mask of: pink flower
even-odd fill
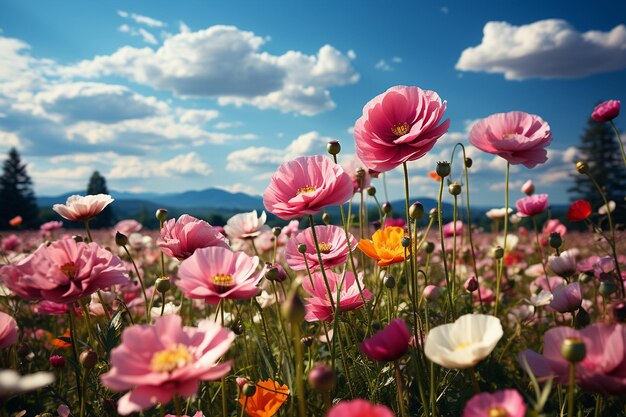
[[[354,135],[357,155],[368,168],[381,172],[389,171],[405,162],[419,159],[432,149],[438,139],[447,132],[450,124],[449,118],[440,124],[446,109],[446,102],[441,100],[436,92],[411,86],[395,86],[372,99],[364,106],[362,115],[356,122],[354,128]]]
[[[608,100],[596,106],[592,112],[591,116],[595,121],[600,122],[604,122],[612,120],[618,116],[620,112],[620,104],[621,104],[619,100]]]
[[[17,323],[13,317],[3,312],[0,312],[0,349],[3,349],[14,344],[18,341],[19,335],[19,329]]]
[[[577,330],[567,327],[558,327],[548,330],[544,335],[544,343],[543,356],[527,349],[519,354],[520,364],[525,357],[534,375],[539,378],[544,379],[552,375],[562,384],[568,384],[568,370],[569,362],[561,355],[561,349],[564,339],[569,338],[579,339],[583,341],[586,347],[586,358],[576,365],[576,382],[585,390],[606,394],[626,395],[626,358],[625,354],[626,336],[626,329],[622,324],[611,325],[600,323],[595,323],[581,330]]]
[[[579,281],[563,286],[559,286],[554,289],[553,294],[554,298],[550,304],[551,308],[560,313],[573,312],[580,308],[582,301],[582,295]]]
[[[220,247],[197,248],[194,254],[182,262],[178,272],[180,279],[176,284],[185,295],[191,298],[204,299],[207,303],[216,304],[222,299],[248,299],[257,295],[259,291],[257,284],[263,275],[256,271],[259,264],[258,256],[251,257],[242,252],[235,253],[228,249]]]
[[[365,289],[362,273],[359,272],[358,285],[353,272],[345,272],[345,277],[327,269],[326,275],[332,295],[332,299],[336,307],[337,304],[337,289],[341,284],[339,308],[341,312],[350,311],[363,307],[363,300],[359,291],[359,284],[363,291],[363,297],[368,302],[371,298],[371,294],[369,290]],[[310,322],[317,321],[333,321],[333,316],[332,307],[326,286],[322,275],[319,271],[312,274],[313,287],[308,279],[303,280],[302,287],[312,298],[305,298],[306,303],[305,306],[306,309],[305,320]]]
[[[353,399],[355,400],[342,401],[333,406],[329,411],[326,417],[394,417],[393,412],[386,406],[379,404],[373,404],[364,399]]]
[[[2,239],[0,246],[1,251],[17,251],[20,246],[21,242],[20,238],[16,235],[12,234]]]
[[[143,228],[142,224],[137,221],[133,219],[125,219],[127,220],[122,220],[116,224],[113,228],[113,232],[114,236],[116,231],[128,237],[130,234],[139,232]]]
[[[192,417],[204,417],[204,415],[201,411],[197,411]],[[166,414],[165,417],[178,417],[174,414]],[[184,415],[180,417],[189,417],[186,415]]]
[[[549,125],[538,116],[523,112],[515,111],[514,112],[494,114],[476,123],[471,130],[469,137],[472,144],[482,151],[498,155],[514,165],[522,164],[528,168],[532,168],[539,164],[547,161],[547,152],[545,147],[549,145],[552,139],[552,135]]]
[[[543,213],[547,209],[548,205],[548,194],[536,194],[534,195],[522,198],[516,201],[516,205],[517,213],[520,217],[531,217]]]
[[[2,268],[0,275],[9,289],[24,298],[34,300],[44,300],[67,304],[74,302],[99,290],[118,284],[127,284],[129,280],[126,275],[126,271],[121,260],[95,243],[75,242],[72,238],[53,242],[50,246],[41,246],[32,254],[17,263]]]
[[[395,361],[404,355],[408,350],[410,337],[408,329],[405,323],[402,319],[394,319],[382,330],[378,332],[371,337],[363,341],[360,347],[361,352],[371,359],[377,361]]]
[[[524,194],[525,194],[529,196],[533,194],[535,191],[535,187],[533,182],[531,181],[533,180],[528,180],[522,185],[521,190]]]
[[[448,238],[453,237],[456,232],[457,239],[458,238],[462,235],[463,227],[463,222],[459,220],[457,220],[455,224],[455,222],[450,222],[444,225],[443,228],[443,232],[444,238]]]
[[[394,218],[386,217],[382,228],[391,227],[400,227],[404,228],[406,224],[406,221],[402,218]]]
[[[244,239],[257,237],[265,231],[270,231],[269,226],[265,226],[266,218],[266,214],[264,210],[259,217],[256,210],[253,211],[246,213],[240,213],[233,216],[229,219],[224,227],[226,234],[232,239]]]
[[[558,233],[562,238],[567,232],[567,227],[561,223],[558,219],[550,219],[544,223],[542,231],[542,237],[541,242],[542,246],[546,246],[548,243],[549,234],[553,233]]]
[[[57,204],[53,205],[53,210],[67,220],[80,222],[89,221],[102,211],[107,206],[115,200],[110,195],[104,194],[99,194],[97,195],[86,195],[88,196],[73,195],[68,198],[65,205],[61,204]]]
[[[103,385],[114,391],[131,390],[118,401],[118,413],[124,415],[144,410],[159,402],[166,404],[175,395],[189,397],[196,394],[200,381],[215,381],[231,371],[232,361],[215,364],[229,349],[235,338],[235,334],[216,323],[206,320],[199,321],[197,328],[182,326],[182,317],[175,315],[168,315],[156,319],[155,325],[137,325],[127,328],[122,335],[122,343],[111,352],[111,370],[100,377]]]
[[[322,156],[308,156],[297,158],[281,165],[278,170],[272,177],[271,181],[264,194],[264,205],[266,209],[283,220],[288,220],[318,213],[326,206],[343,204],[351,198],[353,193],[353,185],[350,176],[339,166],[326,157]]]
[[[40,231],[45,232],[51,232],[55,230],[61,229],[63,227],[63,223],[60,221],[50,221],[43,223],[40,227]]]
[[[346,234],[343,228],[332,225],[317,225],[315,230],[324,267],[326,269],[342,264],[348,259],[348,250],[353,251],[356,247],[358,243],[352,234],[349,234],[350,243],[349,247],[346,240]],[[292,270],[299,271],[306,269],[305,258],[311,271],[320,269],[319,262],[311,227],[309,227],[288,240],[285,254],[287,263]],[[300,244],[306,245],[306,252],[303,254],[297,251]]]
[[[216,247],[229,248],[228,241],[219,231],[208,223],[186,214],[183,214],[178,220],[172,219],[165,222],[160,232],[160,237],[156,243],[167,256],[174,257],[180,260],[186,259],[192,255],[196,249],[210,247]]]
[[[463,411],[462,417],[487,417],[496,416],[519,417],[524,417],[527,407],[521,395],[515,389],[507,389],[489,393],[482,393],[474,395],[466,404]]]
[[[56,303],[49,301],[42,301],[34,306],[34,311],[40,314],[57,315],[61,315],[66,314],[69,310],[67,304]]]

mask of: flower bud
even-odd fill
[[[577,312],[574,318],[574,327],[578,329],[584,328],[584,327],[588,326],[591,322],[591,318],[589,314],[584,308],[580,307]]]
[[[331,221],[329,214],[326,212],[325,211],[322,215],[322,221],[325,223],[323,224],[329,225]]]
[[[428,285],[424,288],[423,293],[423,295],[426,300],[431,301],[431,302],[436,300],[440,295],[439,287],[438,287],[434,285]]]
[[[340,153],[341,149],[341,146],[338,140],[332,140],[327,143],[327,152],[332,155],[336,155]]]
[[[279,264],[272,264],[267,261],[266,266],[265,278],[270,281],[283,282],[286,280],[287,276],[285,271],[283,267]]]
[[[360,167],[358,167],[355,172],[355,175],[357,180],[362,180],[365,176],[366,173],[364,169]]]
[[[432,254],[434,252],[435,246],[433,242],[426,242],[425,248],[425,252],[428,254]]]
[[[382,204],[382,210],[384,214],[391,214],[392,212],[392,206],[390,202],[386,202]]]
[[[281,232],[282,232],[282,228],[280,227],[274,227],[273,226],[272,231],[273,236],[277,237],[280,236]]]
[[[170,279],[167,277],[158,277],[155,283],[155,288],[162,294],[166,293],[170,288]]]
[[[157,220],[162,223],[166,221],[168,217],[168,213],[167,209],[163,208],[158,208],[155,215]]]
[[[306,244],[302,243],[299,243],[297,247],[298,252],[302,254],[306,253],[307,249]]]
[[[496,259],[502,259],[504,256],[504,250],[502,247],[498,246],[492,249],[492,256]]]
[[[420,220],[424,215],[424,208],[421,202],[415,202],[410,206],[409,211],[409,217],[415,220]]]
[[[390,274],[387,274],[383,279],[384,284],[386,288],[391,289],[395,287],[396,283],[394,276]]]
[[[448,190],[451,195],[456,196],[460,195],[462,191],[462,187],[460,183],[456,182],[452,182],[454,183],[450,183],[448,187]]]
[[[478,281],[475,276],[472,276],[466,280],[464,284],[464,286],[465,290],[469,292],[473,292],[477,290],[478,288]]]
[[[313,344],[314,340],[314,337],[312,336],[305,336],[300,339],[300,341],[305,347],[309,347]]]
[[[471,168],[473,164],[473,160],[469,157],[468,157],[464,159],[465,165],[466,168]]]
[[[401,240],[401,245],[405,248],[409,247],[411,243],[411,239],[407,236],[404,236]]]
[[[580,161],[576,163],[576,170],[581,174],[589,174],[589,167],[587,163],[583,161]]]
[[[244,329],[244,327],[242,323],[238,321],[231,325],[231,329],[235,335],[240,335],[243,333]]]
[[[373,330],[377,331],[383,328],[382,324],[378,321],[374,321],[373,320],[372,325]]]
[[[612,315],[615,322],[622,323],[626,322],[626,302],[624,301],[620,301],[612,305]]]
[[[561,348],[561,353],[564,358],[571,363],[577,363],[582,361],[586,356],[586,348],[585,344],[583,340],[579,338],[572,337],[570,338],[564,338]]]
[[[98,360],[98,356],[96,352],[90,349],[88,349],[80,353],[79,360],[80,364],[86,369],[91,369],[97,364]]]
[[[115,239],[115,241],[116,245],[122,247],[128,244],[128,237],[125,235],[119,232],[116,232]]]
[[[436,208],[431,208],[429,212],[429,217],[432,219],[436,219],[438,217],[438,213]]]
[[[330,391],[333,387],[335,383],[336,379],[336,375],[334,371],[329,367],[324,364],[319,363],[314,366],[309,373],[308,377],[308,381],[311,387],[315,390],[321,392],[326,392]]]
[[[65,363],[65,359],[63,356],[57,355],[51,355],[49,358],[49,362],[52,367],[56,368],[60,368],[64,367]]]
[[[236,377],[236,384],[237,384],[239,389],[243,389],[244,385],[250,383],[250,381],[248,378],[242,377]]]
[[[377,191],[375,187],[373,186],[371,186],[367,188],[367,194],[370,196],[375,196]]]
[[[256,385],[249,383],[247,383],[243,385],[242,392],[246,397],[250,397],[254,395],[256,391]]]
[[[552,248],[557,249],[562,245],[562,238],[560,234],[556,232],[554,232],[549,235],[549,244]]]
[[[609,297],[609,296],[617,291],[617,285],[611,280],[605,280],[601,281],[598,289],[599,293],[604,297]]]
[[[298,325],[304,320],[305,312],[305,307],[303,302],[297,291],[298,290],[293,289],[290,293],[282,306],[283,317],[288,320],[292,323]]]
[[[437,162],[436,171],[437,175],[439,175],[439,177],[444,178],[450,175],[451,169],[450,163],[446,161],[440,161],[442,162]]]
[[[533,180],[528,180],[522,185],[521,190],[522,192],[527,195],[530,196],[535,193],[535,187],[533,182],[531,181]]]

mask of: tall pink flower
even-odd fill
[[[315,228],[323,264],[325,269],[343,264],[348,259],[348,251],[354,251],[357,245],[357,242],[353,235],[349,233],[349,247],[346,240],[346,234],[343,228],[332,225],[317,225]],[[318,257],[313,237],[312,229],[309,227],[290,239],[287,244],[286,251],[286,260],[289,267],[295,271],[306,270],[306,262],[311,271],[320,269]],[[298,246],[303,243],[306,247],[306,252],[303,254],[298,251]]]
[[[353,193],[353,185],[350,176],[339,166],[326,157],[322,156],[308,156],[297,158],[281,165],[278,170],[272,177],[271,181],[264,194],[264,205],[266,209],[283,220],[288,220],[318,213],[326,206],[343,204],[349,200]]]
[[[558,327],[548,330],[544,335],[544,344],[543,355],[527,350],[520,353],[520,364],[523,356],[530,366],[533,373],[539,378],[546,378],[554,375],[560,384],[568,384],[568,370],[569,362],[562,356],[561,349],[564,339],[569,338],[579,339],[583,341],[586,347],[586,358],[576,365],[576,382],[585,390],[607,394],[626,395],[626,327],[620,324],[610,325],[602,323],[595,323],[581,330],[576,330],[569,327]]]
[[[165,222],[161,230],[157,244],[167,256],[174,257],[180,260],[186,259],[192,255],[197,248],[216,247],[229,248],[228,241],[218,230],[205,221],[198,219],[184,213],[178,220],[172,219]]]
[[[447,132],[450,124],[449,118],[442,122],[446,108],[446,102],[441,100],[436,92],[412,86],[395,86],[372,99],[364,106],[362,115],[356,122],[354,128],[354,135],[357,155],[368,168],[381,172],[389,171],[405,162],[419,159],[432,149],[438,139]]]
[[[521,395],[515,389],[507,389],[489,393],[482,393],[474,395],[466,404],[463,411],[462,417],[487,417],[496,416],[519,417],[524,417],[526,412],[527,407]]]
[[[98,194],[96,195],[86,195],[88,196],[73,195],[68,198],[65,205],[61,204],[54,204],[52,209],[65,219],[72,221],[87,221],[92,219],[111,203],[115,200],[110,195],[104,194]]]
[[[326,417],[394,417],[393,413],[389,408],[384,405],[371,403],[367,400],[358,398],[352,400],[339,402],[330,409]]]
[[[0,312],[0,350],[10,346],[14,344],[18,341],[19,335],[19,331],[17,323],[13,317],[3,312]]]
[[[545,148],[551,143],[552,135],[549,125],[538,116],[518,111],[506,113],[498,113],[481,120],[474,125],[470,132],[469,138],[472,145],[485,152],[498,155],[514,165],[522,164],[528,168],[532,168],[547,161],[547,152]]]
[[[34,253],[15,264],[3,267],[0,273],[6,286],[12,291],[24,298],[34,300],[44,300],[67,304],[74,302],[99,290],[118,284],[125,284],[129,282],[124,265],[120,259],[101,247],[96,243],[77,242],[72,239],[66,239],[53,242],[48,246],[40,246]]]
[[[371,337],[363,341],[360,347],[361,352],[371,359],[377,361],[394,361],[400,358],[408,351],[410,336],[408,329],[405,323],[402,319],[394,319],[382,330],[378,332]]]
[[[618,116],[620,112],[620,106],[621,104],[619,100],[608,100],[597,105],[592,112],[591,116],[595,121],[600,122],[604,122],[612,120]]]
[[[197,327],[183,327],[181,317],[176,315],[167,315],[156,319],[155,325],[137,325],[127,328],[122,335],[122,343],[111,352],[111,370],[100,377],[103,385],[114,391],[132,390],[119,399],[117,413],[124,415],[144,410],[158,403],[168,403],[174,395],[189,397],[197,393],[200,381],[215,381],[230,371],[233,361],[216,363],[229,349],[235,338],[234,333],[216,323],[206,320],[200,321]]]
[[[176,284],[187,297],[203,299],[209,304],[217,304],[222,299],[248,299],[258,295],[259,289],[257,285],[262,276],[257,270],[259,263],[258,256],[251,257],[242,252],[236,252],[220,247],[197,248],[194,254],[182,262],[178,272],[180,279]]]
[[[350,311],[363,307],[363,300],[360,294],[358,285],[363,289],[363,297],[367,301],[371,300],[371,295],[370,291],[364,288],[363,278],[362,273],[359,273],[358,284],[352,272],[345,272],[345,279],[342,274],[338,274],[327,269],[326,275],[332,295],[332,299],[335,305],[337,305],[337,289],[341,285],[339,300],[340,300],[339,307],[341,312]],[[316,272],[311,275],[313,286],[308,279],[304,279],[302,285],[304,289],[311,297],[305,299],[305,307],[306,309],[305,320],[310,322],[317,321],[333,321],[332,305],[321,272]]]
[[[516,205],[517,213],[520,217],[531,217],[543,213],[547,209],[548,205],[548,194],[536,194],[534,195],[528,196],[520,199],[516,201]]]

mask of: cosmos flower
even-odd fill
[[[346,233],[343,228],[332,225],[317,225],[315,229],[323,264],[326,269],[342,264],[347,260],[349,251],[354,250],[357,246],[356,240],[352,234],[348,234],[350,242],[349,247],[346,238]],[[318,256],[313,236],[312,230],[310,227],[290,238],[288,242],[285,253],[287,263],[292,270],[297,271],[305,270],[307,263],[310,270],[313,271],[320,269]],[[298,252],[298,246],[303,243],[306,247],[306,251],[303,253]]]
[[[305,320],[310,322],[315,321],[333,321],[333,315],[332,306],[330,299],[337,305],[337,288],[341,285],[339,310],[343,312],[354,310],[363,307],[363,303],[357,282],[353,273],[349,271],[345,272],[345,277],[332,271],[328,270],[325,272],[332,295],[330,298],[322,276],[319,271],[311,275],[313,286],[308,279],[303,280],[302,287],[311,297],[304,299],[306,312],[305,316]],[[359,273],[358,279],[363,293],[363,298],[368,302],[371,298],[371,294],[369,290],[365,289],[362,273]]]
[[[360,345],[360,349],[362,353],[372,360],[384,362],[397,360],[407,352],[409,347],[410,335],[407,327],[405,323],[402,319],[394,319],[382,330],[379,331],[369,338],[364,340]]]
[[[521,395],[515,389],[507,389],[489,393],[482,393],[474,395],[466,404],[463,411],[462,417],[524,417],[526,412],[527,407]]]
[[[228,241],[218,230],[206,222],[186,214],[183,214],[178,220],[172,219],[165,222],[161,230],[157,244],[166,255],[172,257],[182,260],[191,256],[197,248],[216,247],[229,248]]]
[[[88,196],[73,195],[67,198],[65,205],[61,204],[57,204],[53,205],[53,210],[58,213],[61,217],[71,221],[81,222],[88,221],[104,210],[104,209],[115,200],[110,195],[106,194],[98,194],[96,195],[86,195]]]

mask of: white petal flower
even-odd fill
[[[553,272],[558,275],[566,278],[572,275],[576,272],[577,265],[576,258],[576,252],[578,251],[572,250],[564,251],[558,256],[550,255],[548,259],[548,265]]]
[[[536,307],[539,307],[548,305],[552,302],[553,298],[553,294],[550,292],[545,290],[541,290],[538,294],[531,296],[530,300],[524,300],[526,301],[530,304]]]
[[[181,306],[176,304],[172,302],[167,302],[164,308],[163,313],[164,317],[165,315],[178,314],[181,308]],[[153,320],[153,322],[157,318],[161,316],[161,306],[157,306],[159,307],[152,307],[151,312],[151,316]]]
[[[442,325],[432,329],[425,340],[425,354],[432,361],[446,368],[455,369],[465,369],[473,366],[488,356],[493,350],[504,333],[499,318],[490,315],[474,314],[467,314],[458,318],[454,323]]]
[[[86,195],[88,196],[73,195],[68,198],[65,205],[61,204],[57,204],[53,205],[53,210],[66,219],[72,221],[89,221],[115,200],[109,194],[98,194],[96,195]]]
[[[53,383],[55,378],[53,373],[45,372],[38,372],[31,374],[22,376],[18,372],[8,369],[0,371],[0,397],[1,397],[11,394],[17,394],[38,389]]]
[[[608,204],[608,210],[606,204],[601,206],[598,210],[598,214],[602,215],[606,215],[609,211],[612,212],[615,210],[616,204],[614,201],[609,201]]]
[[[487,211],[486,215],[489,219],[494,220],[499,220],[504,219],[507,211],[505,208],[494,208]],[[513,212],[513,208],[509,208],[508,211],[509,215]]]
[[[256,210],[253,211],[246,213],[242,213],[232,216],[224,227],[224,230],[229,237],[233,239],[240,239],[253,238],[259,236],[262,232],[270,230],[269,226],[265,225],[267,216],[264,210],[259,217]]]

